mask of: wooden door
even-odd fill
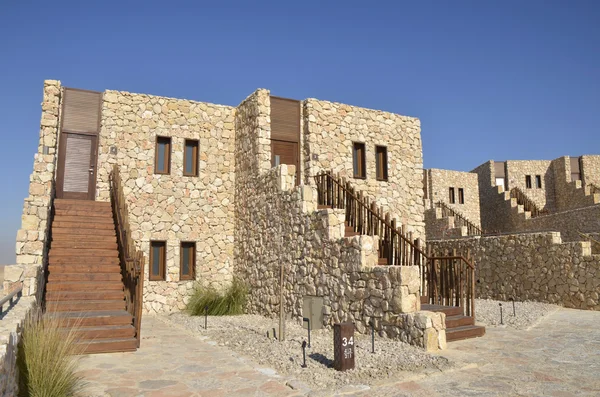
[[[64,88],[62,101],[61,130],[59,140],[59,147],[56,180],[56,198],[95,200],[95,188],[98,138],[101,122],[102,93],[98,92],[69,88]]]
[[[60,141],[59,150],[57,184],[57,197],[68,199],[95,200],[96,165],[97,159],[97,136],[91,135],[67,133],[62,133]]]

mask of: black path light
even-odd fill
[[[310,319],[305,317],[303,319],[304,322],[307,322],[308,336],[308,342],[307,347],[311,348],[311,328]]]
[[[207,328],[207,319],[208,309],[208,305],[206,305],[205,308],[205,331]]]
[[[502,303],[499,303],[500,313],[500,324],[503,325],[503,312]]]
[[[307,342],[305,341],[302,342],[303,358],[303,364],[301,366],[302,368],[306,368],[307,367],[306,360],[306,352]]]
[[[512,301],[513,311],[513,316],[516,317],[515,304],[514,297],[512,297],[511,296],[510,301]]]
[[[375,334],[374,329],[374,325],[373,321],[370,321],[369,324],[371,327],[372,345],[372,349],[371,353],[375,353],[374,342],[374,336]]]

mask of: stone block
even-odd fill
[[[4,280],[8,282],[14,282],[21,281],[25,268],[25,266],[19,265],[9,265],[4,267]]]

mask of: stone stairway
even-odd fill
[[[54,204],[54,217],[51,227],[51,240],[49,253],[48,276],[46,288],[46,315],[60,318],[66,330],[70,327],[77,326],[78,343],[82,345],[85,353],[128,351],[136,350],[137,346],[132,316],[125,310],[125,300],[114,221],[110,203],[90,201],[55,199]]]
[[[443,312],[446,316],[446,341],[448,342],[484,336],[485,332],[485,327],[475,325],[475,321],[474,317],[463,315],[463,307],[446,306],[426,304],[427,300],[427,297],[421,297],[421,310],[436,312]]]

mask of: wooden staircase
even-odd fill
[[[129,351],[136,350],[138,343],[132,315],[127,311],[113,214],[110,202],[54,199],[54,216],[51,227],[51,240],[49,253],[48,274],[45,299],[46,303],[46,315],[60,318],[66,329],[73,326],[77,326],[78,343],[82,345],[85,353],[97,353]]]
[[[475,321],[474,317],[464,315],[463,308],[454,306],[447,306],[427,304],[428,298],[427,296],[421,297],[421,310],[436,312],[443,312],[446,316],[445,325],[446,323],[446,341],[448,342],[484,336],[485,332],[485,327],[475,325]]]

